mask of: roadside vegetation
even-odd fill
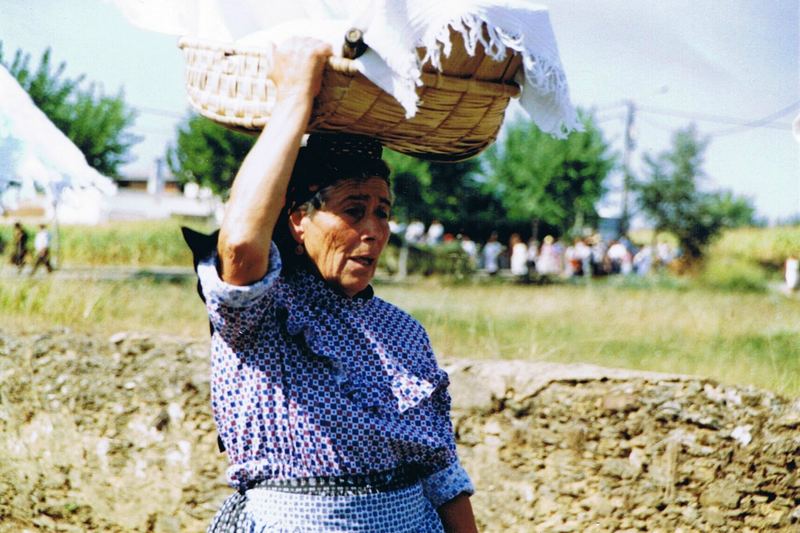
[[[800,299],[786,296],[773,288],[780,280],[778,265],[786,242],[800,242],[800,228],[731,230],[711,248],[704,270],[694,277],[663,274],[645,278],[634,277],[552,284],[544,286],[520,285],[500,280],[454,279],[442,275],[416,276],[403,283],[385,281],[376,283],[378,294],[412,313],[428,330],[439,355],[469,358],[531,359],[564,362],[588,362],[609,366],[697,374],[736,384],[751,384],[793,397],[800,395]],[[6,329],[32,331],[62,327],[104,335],[124,331],[168,333],[183,337],[207,338],[207,320],[192,277],[159,278],[144,273],[126,280],[99,281],[17,276],[4,264],[6,274],[0,287],[0,324]],[[191,259],[181,238],[178,221],[163,223],[127,223],[95,228],[63,228],[65,265],[190,265]],[[760,245],[748,253],[741,244],[748,239]]]

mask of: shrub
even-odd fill
[[[726,231],[720,240],[713,245],[710,252],[711,256],[728,256],[756,262],[762,265],[778,269],[782,268],[784,260],[789,256],[800,254],[800,226],[761,228],[744,228]]]
[[[435,246],[409,246],[407,262],[407,274],[432,275],[450,276],[459,279],[466,277],[473,272],[475,268],[458,242],[454,242]],[[392,275],[399,271],[401,248],[395,244],[390,244],[384,252],[379,265],[384,271]]]
[[[711,258],[704,266],[698,281],[702,285],[717,289],[747,292],[762,292],[767,289],[768,275],[764,268],[754,262],[739,258],[729,257]]]

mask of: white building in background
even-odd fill
[[[156,160],[149,170],[138,175],[126,177],[117,181],[119,187],[116,195],[108,199],[109,203],[108,220],[162,219],[176,216],[206,218],[214,217],[221,208],[221,201],[207,188],[191,183],[184,186],[182,190],[162,160]]]

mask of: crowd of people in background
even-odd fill
[[[494,277],[503,271],[520,280],[538,278],[571,278],[580,276],[633,275],[645,276],[655,268],[666,267],[676,259],[678,251],[667,242],[637,246],[625,237],[606,241],[597,233],[569,240],[548,235],[540,242],[533,237],[526,242],[519,233],[513,233],[505,244],[501,242],[497,232],[493,232],[481,246],[464,233],[454,234],[446,232],[444,226],[436,219],[427,228],[421,220],[414,219],[406,227],[392,221],[392,231],[400,236],[410,245],[425,245],[433,247],[443,244],[457,242],[468,258],[473,268]]]
[[[519,234],[515,233],[510,236],[507,247],[499,243],[497,234],[492,234],[479,255],[474,256],[476,268],[484,270],[493,276],[506,267],[512,276],[522,279],[534,277],[565,278],[613,275],[647,275],[656,267],[667,267],[677,256],[676,250],[666,242],[659,242],[655,248],[651,245],[636,246],[626,238],[606,241],[597,234],[571,240],[557,239],[550,235],[545,236],[541,243],[535,239],[524,241]]]
[[[21,274],[28,263],[29,255],[31,256],[32,264],[30,275],[34,275],[40,266],[43,266],[49,273],[53,271],[53,267],[51,263],[51,238],[49,230],[46,224],[40,224],[35,234],[33,241],[33,254],[29,248],[30,234],[20,222],[15,222],[13,226],[10,259],[11,264],[17,269],[17,273]]]

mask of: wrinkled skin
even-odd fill
[[[376,177],[365,180],[344,180],[336,184],[328,191],[324,205],[320,208],[309,213],[301,210],[295,211],[290,217],[291,230],[296,241],[303,244],[307,256],[316,267],[324,280],[351,298],[366,288],[374,277],[379,257],[386,245],[390,236],[389,223],[391,205],[389,187],[385,180]]]

